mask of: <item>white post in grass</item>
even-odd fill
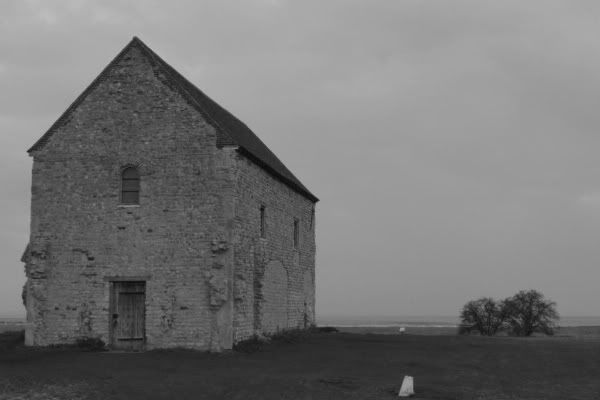
[[[413,384],[413,377],[411,376],[405,376],[402,383],[399,394],[399,397],[409,397],[415,394]]]

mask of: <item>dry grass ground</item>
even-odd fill
[[[568,338],[592,340],[600,340],[600,326],[579,326],[575,327],[559,327],[556,331],[555,336],[548,339],[564,338]],[[417,335],[454,335],[458,332],[456,327],[438,327],[425,326],[421,327],[406,327],[406,334]],[[386,327],[345,327],[337,328],[341,331],[347,333],[355,333],[364,334],[368,333],[375,334],[390,334],[397,335],[399,332],[399,327],[395,326],[390,326]],[[500,333],[499,336],[506,336],[506,333]],[[538,336],[543,337],[543,335]]]
[[[19,334],[0,333],[0,399],[344,399],[396,399],[403,375],[413,375],[418,399],[524,399],[600,399],[600,340],[593,339],[591,334],[584,337],[561,336],[553,338],[463,337],[452,335],[397,335],[338,333],[313,333],[289,343],[282,341],[263,346],[258,352],[213,354],[183,350],[136,353],[89,352],[74,349],[35,349],[22,347]]]

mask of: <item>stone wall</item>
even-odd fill
[[[261,291],[256,292],[262,294],[257,297],[260,315],[259,321],[262,332],[276,332],[280,330],[288,328],[288,285],[289,279],[287,270],[279,260],[270,260],[264,268],[264,273],[260,287]]]
[[[24,258],[27,277],[25,296],[29,325],[25,334],[28,346],[72,342],[81,337],[97,337],[109,343],[110,295],[112,282],[116,280],[141,280],[146,282],[145,333],[148,349],[179,346],[215,350],[231,348],[233,343],[256,334],[269,334],[281,329],[307,326],[314,322],[314,294],[315,242],[314,204],[247,158],[233,146],[217,147],[217,132],[175,90],[137,47],[131,46],[60,125],[46,144],[30,153],[34,159],[33,167],[30,241]],[[134,165],[141,173],[140,205],[120,205],[121,170]],[[260,206],[266,209],[266,237],[260,238]],[[299,244],[295,248],[293,237],[294,218],[299,221]]]
[[[128,276],[146,280],[146,332],[148,347],[183,346],[215,350],[231,347],[232,330],[232,276],[233,250],[230,244],[234,204],[233,148],[217,149],[215,130],[174,91],[169,88],[137,48],[132,47],[62,125],[42,148],[33,152],[33,167],[30,247],[26,258],[28,329],[27,344],[35,345],[70,342],[81,336],[96,336],[108,342],[110,277]],[[121,168],[128,165],[137,165],[141,175],[140,206],[123,206],[119,204]]]
[[[315,285],[315,236],[314,203],[290,188],[238,152],[236,166],[237,184],[236,189],[234,243],[234,341],[243,340],[255,334],[263,335],[273,333],[280,329],[301,328],[314,323]],[[262,239],[260,229],[260,207],[265,206],[266,234]],[[299,220],[299,245],[294,249],[293,230],[295,217]]]

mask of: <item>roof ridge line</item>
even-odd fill
[[[169,79],[169,82],[177,88],[177,90],[181,92],[188,101],[192,102],[200,113],[205,117],[220,131],[234,141],[232,136],[227,129],[217,122],[217,120],[212,116],[210,112],[201,105],[188,90],[177,82],[177,76],[173,76],[173,71],[178,72],[156,53],[145,44],[142,40],[135,36],[133,39],[139,45],[143,53],[150,58],[153,63],[159,66]],[[179,73],[178,74],[181,78],[186,80],[191,85],[196,86]],[[197,90],[201,91],[201,90],[196,87]],[[207,95],[202,92],[206,97]]]
[[[28,151],[31,157],[33,151],[39,150],[51,140],[53,134],[65,124],[72,120],[72,115],[86,98],[104,81],[126,53],[135,47],[153,70],[154,77],[179,95],[194,109],[200,114],[208,125],[216,130],[216,146],[219,148],[230,145],[236,145],[239,152],[249,155],[256,163],[267,171],[271,171],[274,177],[314,202],[319,201],[252,130],[242,121],[207,95],[146,45],[139,37],[133,36],[129,43],[105,66],[100,73],[69,106],[41,137],[34,144]]]

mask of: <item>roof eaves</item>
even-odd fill
[[[236,144],[226,129],[206,110],[199,103],[191,92],[184,87],[179,81],[186,79],[180,74],[157,54],[153,51],[138,38],[134,36],[134,41],[138,44],[143,53],[147,56],[151,63],[159,68],[164,74],[167,79],[169,84],[191,104],[217,131],[220,134],[217,139],[217,144],[221,146],[229,144]],[[193,85],[189,81],[188,85]]]
[[[222,147],[228,145],[237,145],[241,151],[258,165],[267,170],[273,175],[296,191],[304,195],[312,201],[317,203],[318,199],[311,193],[294,177],[298,182],[289,178],[241,144],[233,139],[234,136],[201,104],[192,92],[207,99],[218,106],[218,104],[211,99],[164,60],[140,40],[134,37],[142,50],[148,57],[151,63],[158,67],[165,75],[169,84],[189,102],[220,134],[217,139],[217,146]],[[230,114],[230,118],[235,118],[246,130],[251,131],[248,127],[225,109],[221,111]],[[293,177],[293,174],[287,169],[283,163],[279,161],[282,167]],[[257,137],[255,138],[266,148],[269,148]],[[277,158],[274,153],[272,157]]]
[[[55,122],[33,146],[27,151],[30,153],[39,149],[48,142],[55,130],[68,121],[72,113],[83,101],[96,86],[104,80],[114,65],[118,63],[123,56],[132,46],[136,45],[153,65],[164,74],[166,83],[170,85],[217,130],[217,146],[237,145],[246,156],[285,184],[314,202],[319,201],[287,168],[247,126],[209,97],[179,73],[138,38],[134,36],[131,40],[61,115]],[[267,152],[267,157],[270,161],[264,160],[258,155],[234,139],[235,135],[216,119],[207,108],[212,108],[219,114],[223,114],[247,131]],[[202,104],[197,96],[206,104]],[[231,125],[231,121],[225,122]],[[275,166],[269,163],[275,162]],[[278,168],[284,170],[279,172]]]
[[[315,203],[320,200],[309,191],[305,188],[301,187],[275,170],[269,165],[261,160],[246,149],[241,146],[236,150],[242,154],[257,165],[265,170],[277,179],[288,186],[298,193]]]

